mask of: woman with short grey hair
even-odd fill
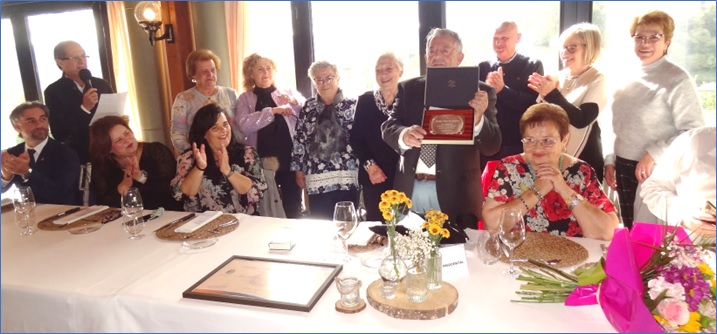
[[[342,201],[356,202],[358,185],[358,162],[349,143],[349,132],[353,126],[356,104],[356,99],[344,97],[343,93],[339,87],[339,75],[336,65],[325,61],[317,61],[310,66],[308,72],[316,89],[316,96],[307,99],[300,113],[297,124],[292,155],[291,170],[296,172],[297,186],[308,191],[311,217],[321,219],[331,219],[335,203]]]

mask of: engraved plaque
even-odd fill
[[[463,133],[464,125],[464,118],[460,115],[455,115],[447,114],[445,115],[439,115],[432,118],[430,122],[430,126],[429,133],[436,135],[454,135]]]

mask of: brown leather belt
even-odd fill
[[[432,181],[436,180],[436,176],[432,174],[425,174],[417,173],[416,175],[415,173],[416,180],[423,181]]]

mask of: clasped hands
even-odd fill
[[[142,172],[139,166],[139,159],[135,156],[130,156],[132,157],[125,158],[122,164],[122,169],[124,173],[123,180],[118,184],[117,189],[118,193],[122,195],[126,194],[127,190],[133,185],[133,180],[141,179]]]
[[[535,171],[536,180],[534,182],[534,188],[538,190],[542,196],[548,195],[546,194],[553,190],[562,195],[566,195],[571,194],[572,189],[566,183],[560,170],[552,165],[545,163],[538,165]],[[562,197],[568,197],[567,195]]]
[[[558,80],[550,76],[543,76],[538,73],[534,73],[529,76],[528,81],[528,87],[535,91],[542,97],[547,96],[550,92],[558,87]]]
[[[7,181],[11,180],[14,175],[22,175],[26,173],[29,169],[29,164],[30,160],[29,155],[26,151],[22,152],[19,156],[15,156],[9,153],[5,150],[3,150],[1,155],[2,159],[1,166],[2,164],[2,178]]]

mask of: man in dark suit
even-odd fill
[[[465,102],[474,109],[474,141],[472,145],[421,145],[426,131],[420,127],[424,111],[425,76],[402,82],[399,86],[396,109],[382,125],[382,134],[385,141],[401,155],[394,183],[396,189],[403,192],[412,199],[414,206],[412,210],[420,214],[430,209],[439,209],[448,215],[450,220],[460,226],[475,228],[481,214],[482,198],[480,154],[493,155],[500,149],[501,135],[496,119],[496,95],[494,89],[482,82],[473,99]],[[457,33],[447,29],[434,28],[427,36],[426,64],[431,67],[458,67],[463,60],[462,43]]]
[[[25,142],[2,152],[2,192],[7,191],[12,184],[31,187],[37,203],[64,204],[81,204],[78,188],[80,168],[77,156],[74,151],[65,145],[48,137],[49,130],[48,123],[49,108],[37,101],[22,103],[10,113],[10,119],[14,127]]]
[[[97,108],[100,93],[114,93],[109,83],[103,79],[94,77],[90,79],[91,87],[85,84],[79,74],[80,70],[87,68],[87,56],[83,48],[77,43],[73,41],[65,41],[59,43],[54,50],[54,55],[56,63],[63,73],[60,79],[48,86],[44,92],[45,101],[50,111],[50,127],[54,138],[72,148],[77,154],[81,164],[88,163],[89,124]]]
[[[502,135],[502,148],[497,154],[490,156],[482,156],[482,167],[489,160],[499,160],[507,156],[522,153],[523,149],[521,133],[519,127],[519,121],[521,117],[530,106],[536,103],[538,93],[528,87],[528,77],[535,72],[543,76],[543,63],[539,60],[530,58],[518,53],[516,47],[522,37],[515,22],[505,21],[495,31],[493,39],[493,47],[497,57],[495,61],[484,61],[479,64],[481,79],[494,88],[497,95],[496,108],[498,112],[497,119]]]

